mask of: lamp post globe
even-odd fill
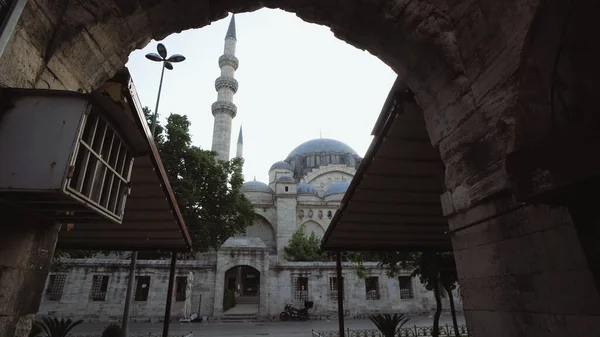
[[[151,61],[158,62],[162,62],[161,72],[161,76],[159,86],[155,109],[153,114],[151,132],[153,137],[155,136],[156,122],[161,92],[165,69],[173,70],[173,63],[178,63],[183,61],[187,58],[180,54],[174,54],[167,58],[167,50],[163,43],[159,43],[157,46],[157,53],[149,53],[144,56]]]

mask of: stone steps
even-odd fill
[[[252,314],[226,314],[220,317],[220,321],[224,323],[236,323],[249,322],[258,321],[259,318],[258,315]]]
[[[236,303],[239,304],[257,304],[258,302],[258,297],[256,296],[240,296],[236,298]]]

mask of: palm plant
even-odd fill
[[[73,321],[71,319],[67,319],[61,318],[62,319],[44,317],[41,322],[35,320],[34,324],[37,325],[46,333],[47,337],[66,337],[71,330],[76,326],[84,322],[83,320]]]
[[[374,323],[378,330],[382,333],[383,337],[394,337],[397,330],[407,323],[409,319],[405,314],[393,314],[395,315],[387,314],[370,315],[369,319]]]

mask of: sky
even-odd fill
[[[235,155],[239,127],[243,125],[244,151],[244,174],[246,181],[255,179],[268,183],[268,170],[274,162],[285,159],[295,147],[306,141],[320,137],[336,139],[350,145],[359,155],[364,156],[372,140],[371,131],[397,75],[379,59],[336,38],[328,27],[307,23],[290,13],[279,10],[262,9],[254,12],[235,15],[237,34],[236,56],[240,64],[235,76],[240,86],[233,100],[239,110],[233,121],[231,147],[231,156]],[[217,98],[214,83],[220,72],[217,59],[223,54],[224,39],[231,16],[226,17],[207,26],[170,35],[162,41],[152,41],[143,49],[134,51],[130,56],[127,65],[132,75],[142,105],[155,109],[161,69],[160,63],[147,60],[144,55],[156,51],[157,42],[165,44],[169,55],[182,53],[187,59],[183,62],[174,64],[174,70],[165,72],[159,108],[159,119],[164,125],[169,113],[186,114],[191,122],[190,131],[194,145],[211,150],[213,123],[211,105]]]

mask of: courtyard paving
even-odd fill
[[[264,322],[232,323],[171,323],[169,336],[185,336],[191,333],[193,337],[217,336],[222,337],[258,336],[281,337],[310,337],[313,329],[319,331],[328,331],[337,330],[338,324],[336,320],[308,320],[310,321]],[[144,336],[160,336],[162,329],[162,323],[132,323],[129,329],[131,337]],[[73,329],[72,336],[99,336],[104,328],[109,323],[85,323]],[[350,319],[345,321],[345,327],[352,330],[359,329],[375,329],[374,324],[367,319]],[[419,326],[431,326],[433,318],[426,316],[415,316],[404,327]],[[440,325],[451,324],[451,316],[442,314]],[[464,318],[461,314],[457,319],[460,325],[465,324]]]

